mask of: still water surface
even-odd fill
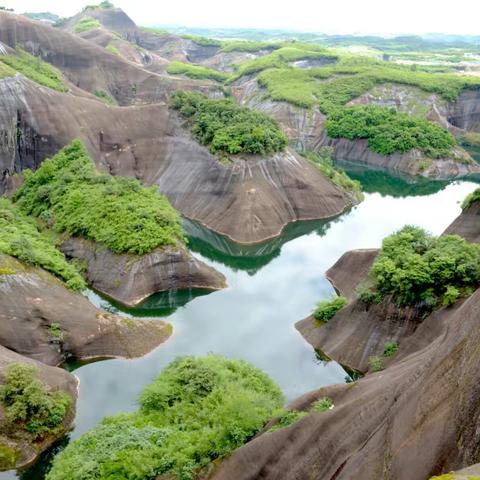
[[[318,301],[332,296],[335,292],[323,274],[347,249],[380,247],[382,238],[407,224],[420,225],[435,234],[440,234],[459,213],[461,200],[478,186],[471,181],[414,183],[410,180],[387,173],[343,165],[350,175],[364,183],[365,201],[332,221],[300,222],[289,226],[280,238],[259,246],[241,247],[190,222],[186,223],[191,248],[197,255],[223,273],[228,281],[228,289],[206,295],[202,292],[184,292],[154,296],[144,307],[126,312],[130,316],[161,317],[174,325],[174,334],[168,341],[143,358],[132,360],[111,360],[82,365],[71,365],[80,380],[80,393],[77,405],[76,427],[69,437],[73,439],[92,427],[105,416],[136,408],[136,399],[143,388],[173,359],[180,355],[204,355],[210,352],[220,353],[233,358],[243,358],[266,372],[279,384],[288,400],[325,385],[344,381],[346,373],[334,362],[325,364],[317,359],[315,353],[294,328],[294,323],[308,315]],[[12,472],[0,473],[0,480],[19,478],[25,480],[42,479],[50,457],[69,441],[65,438],[57,448],[47,452],[36,466],[18,475]],[[114,305],[90,291],[89,295],[94,304],[116,311]]]

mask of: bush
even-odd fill
[[[384,369],[383,361],[381,357],[377,356],[370,356],[369,359],[369,367],[372,372],[378,372]]]
[[[95,90],[94,95],[108,105],[117,105],[117,101],[111,96],[106,92],[102,90]]]
[[[15,55],[0,55],[0,67],[2,63],[9,68],[19,72],[36,83],[61,92],[65,92],[69,90],[62,78],[61,72],[51,65],[43,60],[39,57],[34,57],[28,53],[19,46],[17,46]],[[0,68],[0,77],[2,71]]]
[[[145,389],[140,398],[140,410],[130,414],[121,414],[104,420],[101,424],[72,443],[54,460],[53,467],[47,476],[47,480],[110,480],[124,478],[140,480],[162,476],[184,480],[195,478],[201,469],[217,459],[225,456],[255,435],[282,404],[283,398],[279,388],[262,372],[243,361],[229,360],[220,356],[210,355],[203,358],[184,357],[174,361]]]
[[[75,266],[67,262],[63,253],[57,249],[51,237],[39,231],[35,223],[24,214],[6,198],[0,198],[0,252],[17,258],[21,261],[47,270],[65,281],[69,287],[75,290],[82,290],[86,286],[84,280]]]
[[[405,114],[396,110],[372,105],[358,106],[340,109],[329,115],[326,125],[328,135],[333,138],[362,139],[368,139],[368,144],[370,149],[382,155],[389,155],[397,152],[405,153],[413,149],[418,149],[428,156],[434,158],[448,157],[455,142],[454,138],[447,130],[428,121]]]
[[[276,424],[269,428],[268,431],[272,433],[287,427],[295,423],[308,415],[308,412],[295,410],[286,411],[279,416]]]
[[[327,322],[341,309],[347,304],[347,300],[344,296],[340,296],[331,300],[327,300],[319,302],[318,306],[313,313],[313,317],[317,320],[321,322]]]
[[[76,140],[52,158],[44,161],[35,173],[25,172],[25,182],[13,197],[24,212],[43,218],[48,218],[58,232],[65,232],[71,235],[84,237],[103,244],[114,253],[130,253],[142,255],[158,247],[174,246],[184,241],[184,237],[179,215],[164,197],[158,193],[157,187],[144,188],[135,178],[115,177],[97,172],[94,164],[80,141]]]
[[[54,434],[63,429],[63,421],[73,401],[67,393],[61,391],[49,392],[37,377],[39,371],[34,365],[19,363],[14,363],[7,366],[4,383],[0,388],[0,399],[5,409],[5,415],[8,423],[16,428],[20,426],[32,435],[33,439],[37,440],[48,435]]]
[[[399,348],[399,344],[396,342],[387,342],[384,347],[384,351],[383,353],[384,357],[391,357],[395,355],[398,352]]]
[[[333,402],[331,398],[327,397],[322,397],[313,404],[312,410],[316,412],[321,413],[331,409],[333,406]]]
[[[264,114],[239,106],[232,99],[211,100],[201,94],[190,92],[177,91],[172,95],[171,107],[180,111],[182,115],[190,120],[194,136],[204,145],[208,145],[212,153],[240,154],[241,153],[265,155],[284,150],[288,142],[287,137],[280,129],[277,122]]]
[[[372,290],[380,296],[391,295],[401,304],[408,305],[416,305],[428,310],[432,309],[442,304],[450,305],[462,296],[470,294],[480,283],[480,245],[467,243],[463,238],[456,235],[446,235],[435,237],[416,227],[406,226],[401,230],[384,239],[381,250],[370,270],[370,275],[373,281]]]
[[[177,61],[172,61],[169,65],[167,69],[167,73],[177,75],[185,75],[188,77],[195,79],[209,79],[224,83],[230,76],[229,74],[210,68],[181,62]]]
[[[92,17],[84,17],[75,25],[74,32],[77,33],[82,33],[98,28],[102,27],[101,26],[100,22],[96,19]]]
[[[360,182],[352,179],[342,170],[335,168],[333,161],[333,147],[323,147],[317,152],[305,152],[303,155],[321,171],[325,177],[326,177],[335,185],[351,193],[360,201],[364,198],[362,191],[362,187]]]
[[[464,210],[470,207],[475,203],[480,201],[480,187],[473,192],[468,195],[467,196],[462,203],[462,210]]]

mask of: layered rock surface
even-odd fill
[[[71,238],[63,243],[61,249],[69,257],[80,259],[86,263],[86,277],[88,282],[92,287],[119,302],[130,307],[136,306],[154,293],[172,290],[195,289],[217,290],[226,287],[226,281],[223,275],[191,255],[184,247],[159,249],[141,257],[128,254],[115,254],[104,248],[97,246],[92,241],[76,238]]]
[[[57,365],[72,357],[80,360],[117,357],[137,357],[145,354],[166,340],[171,335],[171,326],[160,320],[133,320],[108,313],[93,306],[87,298],[66,289],[62,283],[41,269],[27,267],[11,257],[1,255],[0,266],[13,273],[0,275],[0,345],[28,357],[49,365]]]

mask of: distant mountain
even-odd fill
[[[60,20],[60,16],[50,12],[26,12],[22,14],[22,15],[33,20],[40,21],[53,24],[59,21]]]

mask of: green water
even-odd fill
[[[206,295],[204,291],[191,291],[157,295],[140,307],[126,312],[130,316],[162,317],[173,324],[174,332],[171,339],[143,358],[132,360],[110,360],[86,364],[69,365],[81,381],[75,426],[70,438],[75,438],[92,427],[104,416],[136,409],[136,399],[143,388],[177,355],[202,355],[213,352],[236,358],[242,358],[261,368],[277,381],[289,400],[318,387],[345,381],[346,373],[337,363],[322,361],[294,328],[294,323],[309,314],[318,301],[332,296],[335,292],[323,274],[346,250],[380,246],[382,238],[408,223],[419,225],[439,235],[459,213],[461,200],[477,187],[474,182],[460,181],[451,183],[423,182],[416,184],[410,179],[355,167],[349,173],[364,183],[366,193],[364,202],[337,218],[327,222],[299,222],[288,227],[278,239],[251,247],[240,246],[191,222],[186,222],[191,248],[199,257],[223,273],[228,281],[228,289]],[[65,439],[44,455],[38,464],[19,476],[25,480],[42,479],[51,459],[69,440]],[[88,292],[93,303],[117,312],[117,307],[93,292]],[[15,472],[0,474],[1,479],[16,478]]]

